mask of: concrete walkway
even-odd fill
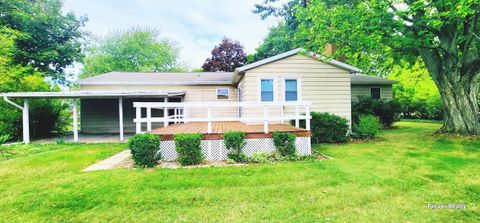
[[[83,171],[87,171],[104,170],[112,169],[120,164],[125,160],[131,156],[130,150],[125,150],[112,156],[108,158],[90,166],[84,169]]]

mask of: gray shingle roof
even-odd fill
[[[232,85],[233,72],[150,72],[152,73],[144,72],[111,72],[79,80],[75,83],[83,85]]]
[[[360,74],[351,74],[351,85],[371,85],[369,84],[376,85],[374,84],[381,85],[387,85],[399,83],[396,81],[390,80],[383,78],[371,76]]]

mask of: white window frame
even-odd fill
[[[380,93],[380,98],[376,100],[378,100],[382,99],[382,95],[383,91],[382,93],[382,87],[370,87],[369,90],[369,95],[373,100],[372,94],[373,93],[371,93],[373,88],[378,88]]]
[[[216,100],[219,101],[226,101],[230,100],[230,89],[228,88],[216,88]],[[218,97],[219,95],[218,90],[227,90],[227,98],[225,99],[219,99]]]
[[[273,101],[271,102],[275,102],[278,101],[278,88],[277,81],[278,77],[276,76],[259,76],[257,80],[257,90],[258,100],[259,102],[263,102],[261,96],[261,80],[263,80],[268,79],[273,80]],[[271,101],[267,101],[265,102],[269,102]]]
[[[286,98],[286,80],[296,80],[297,82],[297,101],[302,101],[302,78],[300,77],[291,77],[285,76],[287,77],[282,77],[282,97],[283,101],[287,101]]]

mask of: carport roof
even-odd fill
[[[101,98],[136,97],[163,97],[184,96],[186,92],[182,91],[66,91],[64,92],[16,92],[0,93],[0,97],[23,98]]]

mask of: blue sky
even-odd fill
[[[263,0],[160,0],[72,0],[64,0],[64,11],[73,11],[77,16],[87,15],[89,19],[84,29],[95,35],[103,36],[116,29],[124,29],[134,26],[147,26],[159,29],[163,36],[176,41],[181,48],[181,61],[191,68],[200,67],[209,55],[213,47],[225,36],[238,40],[243,44],[247,53],[252,53],[266,35],[269,27],[276,25],[276,19],[261,20],[259,16],[251,12],[255,4]]]

